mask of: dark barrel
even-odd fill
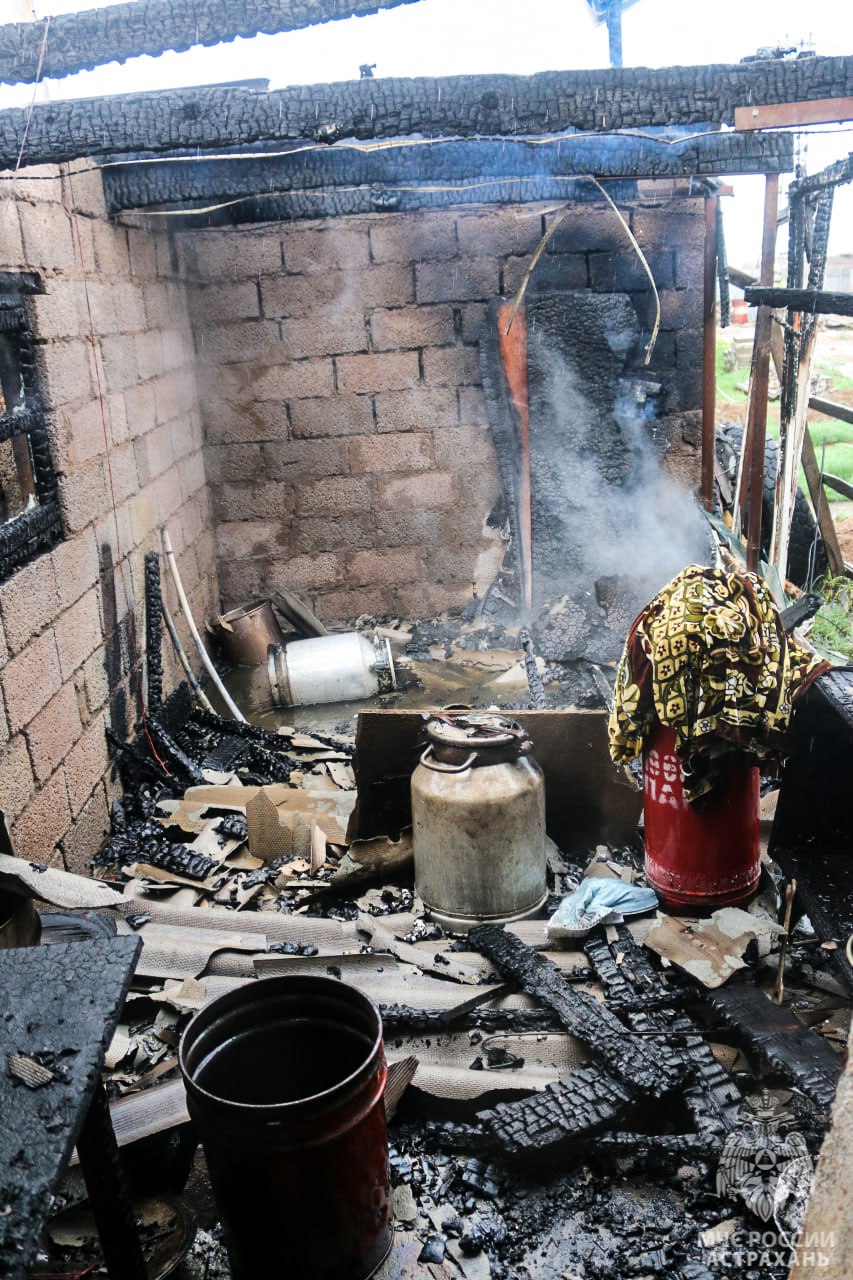
[[[366,1280],[390,1250],[392,1233],[384,1095],[387,1073],[380,1015],[371,1001],[351,986],[331,978],[293,975],[250,982],[212,1001],[190,1021],[180,1045],[180,1063],[186,1087],[189,1111],[203,1143],[234,1280]]]

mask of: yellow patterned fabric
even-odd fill
[[[735,752],[760,761],[782,750],[796,695],[830,666],[786,634],[770,592],[760,578],[750,573],[732,573],[691,565],[663,588],[632,624],[618,668],[609,728],[610,756],[616,764],[626,764],[641,754],[646,736],[657,722],[676,729],[676,749],[682,764],[685,797],[692,801],[711,792]]]

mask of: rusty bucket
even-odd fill
[[[266,662],[269,645],[282,645],[284,637],[268,599],[255,604],[235,609],[217,618],[210,628],[218,640],[224,656],[233,664],[250,667]]]
[[[190,1116],[199,1128],[234,1279],[366,1280],[384,1260],[392,1243],[387,1134],[383,1099],[387,1075],[380,1015],[372,1002],[355,988],[329,977],[292,975],[251,982],[212,1001],[193,1018],[184,1035],[179,1052]]]

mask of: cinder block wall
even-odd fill
[[[167,235],[111,225],[105,218],[100,178],[84,163],[71,168],[28,170],[16,182],[13,200],[0,209],[0,269],[22,268],[40,273],[45,292],[29,300],[66,539],[0,584],[0,798],[18,853],[84,872],[108,828],[108,805],[115,792],[105,734],[108,724],[122,740],[132,734],[137,720],[144,631],[143,555],[158,544],[157,528],[167,521],[188,592],[199,617],[215,605],[217,593],[211,512],[205,480],[192,339],[184,291]],[[171,653],[165,650],[167,691],[180,679]]]
[[[514,294],[554,210],[528,205],[490,209],[387,213],[332,220],[182,233],[176,237],[190,295],[223,603],[238,604],[260,588],[284,585],[306,593],[323,619],[343,623],[362,613],[417,615],[464,605],[491,580],[500,555],[499,535],[486,522],[500,488],[481,387],[478,346],[480,323],[489,298]],[[703,200],[678,198],[667,185],[641,184],[638,199],[625,211],[661,291],[662,328],[652,364],[664,385],[661,419],[655,433],[669,469],[690,486],[697,483],[700,416]],[[614,214],[602,205],[582,204],[562,222],[537,270],[537,278],[556,287],[633,291],[647,327],[653,323],[647,277]]]

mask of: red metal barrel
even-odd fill
[[[698,808],[686,801],[683,794],[681,764],[675,752],[675,729],[657,725],[649,735],[644,751],[644,807],[645,869],[648,882],[666,906],[675,913],[689,914],[747,902],[756,894],[760,874],[759,769],[747,763],[734,769],[719,793],[701,802]]]
[[[379,1011],[365,995],[338,980],[310,976],[286,976],[248,983],[211,1002],[193,1018],[183,1037],[179,1054],[190,1114],[201,1136],[234,1280],[366,1280],[387,1256],[392,1240],[387,1135],[383,1102],[387,1072]]]

